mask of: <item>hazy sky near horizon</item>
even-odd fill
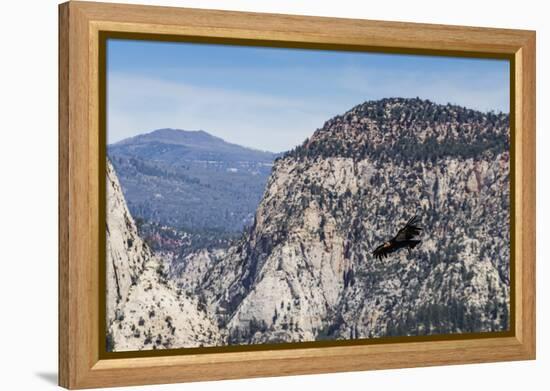
[[[287,150],[300,143],[333,116],[343,113],[364,101],[389,97],[419,97],[443,104],[452,103],[483,111],[509,112],[509,62],[504,60],[481,59],[309,50],[269,48],[109,39],[107,46],[107,138],[109,143],[161,128],[173,128],[189,130],[203,130],[230,142],[258,149],[279,152]]]

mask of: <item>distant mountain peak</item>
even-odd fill
[[[259,155],[269,156],[270,161],[278,153],[267,151],[229,142],[220,137],[211,134],[203,130],[186,130],[171,128],[161,128],[144,133],[121,140],[110,145],[115,148],[122,146],[137,144],[154,143],[161,143],[175,145],[180,145],[192,147],[203,147],[221,150],[231,149],[239,153],[246,152]]]
[[[108,153],[119,176],[132,213],[142,218],[174,227],[196,230],[214,229],[238,233],[250,220],[264,189],[265,182],[270,174],[276,154],[256,150],[227,142],[202,130],[191,131],[168,128],[162,128],[109,145]],[[163,202],[159,203],[157,197],[162,197]]]
[[[216,137],[201,129],[199,130],[188,130],[172,128],[160,128],[162,129],[157,129],[145,134],[152,135],[171,136],[194,135],[207,136],[212,137]]]
[[[129,138],[124,139],[112,145],[123,145],[135,143],[152,142],[160,142],[170,144],[180,144],[184,145],[198,143],[210,142],[225,143],[224,140],[209,133],[203,130],[186,130],[171,128],[161,128]]]

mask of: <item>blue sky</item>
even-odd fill
[[[268,48],[109,39],[107,47],[107,129],[109,143],[156,129],[169,127],[190,130],[201,129],[231,142],[259,149],[277,152],[287,150],[301,142],[328,119],[342,113],[367,100],[389,97],[418,97],[445,104],[449,102],[484,111],[509,112],[509,62],[502,60],[476,59],[329,51]]]

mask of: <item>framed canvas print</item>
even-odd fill
[[[60,4],[60,305],[59,383],[66,388],[83,388],[528,359],[535,359],[535,32],[525,31],[80,2]]]

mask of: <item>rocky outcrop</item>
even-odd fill
[[[507,330],[509,322],[509,132],[507,115],[477,112],[452,105],[443,106],[416,99],[387,99],[359,105],[343,115],[333,118],[301,145],[276,162],[252,226],[245,232],[241,241],[211,266],[197,289],[228,334],[228,343],[289,342],[331,338],[371,338],[392,335],[414,335]],[[394,234],[398,227],[415,214],[420,216],[424,229],[422,245],[411,254],[401,252],[384,261],[377,261],[371,254],[376,245]]]
[[[217,326],[206,314],[204,305],[195,297],[187,296],[169,279],[163,260],[154,255],[138,235],[135,223],[127,208],[118,180],[109,161],[107,167],[107,288],[106,296],[107,314],[107,351],[120,351],[169,348],[174,347],[190,347],[221,344],[223,339]]]
[[[107,309],[107,320],[108,324],[112,323],[123,304],[127,302],[130,288],[136,284],[145,267],[146,262],[153,256],[150,250],[139,237],[134,221],[127,208],[120,184],[111,164],[107,163],[107,180],[106,245],[107,295],[106,299]]]

